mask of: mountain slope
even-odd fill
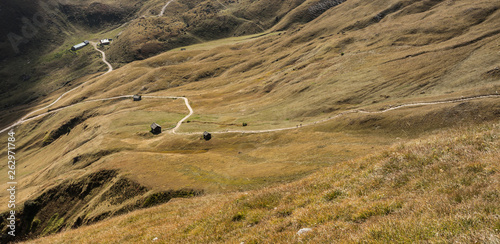
[[[163,16],[155,16],[161,8],[157,7],[152,11],[131,22],[118,38],[115,44],[110,47],[109,51],[111,61],[118,63],[128,63],[135,60],[141,60],[174,48],[216,39],[260,33],[273,27],[291,11],[302,7],[307,1],[303,0],[287,1],[274,1],[264,0],[252,1],[206,0],[200,1],[177,0],[169,3]]]
[[[379,151],[396,142],[424,136],[446,128],[499,120],[500,106],[497,96],[465,101],[458,98],[498,93],[500,82],[498,71],[500,33],[497,24],[500,17],[498,1],[362,1],[352,0],[320,10],[321,15],[312,15],[322,1],[297,1],[294,9],[276,21],[265,14],[257,18],[262,23],[275,24],[272,30],[261,34],[216,40],[175,49],[144,60],[133,62],[105,75],[81,79],[77,82],[90,81],[82,87],[64,97],[52,108],[61,110],[17,127],[19,155],[25,163],[21,163],[20,184],[25,186],[20,192],[20,201],[39,199],[42,203],[52,202],[40,197],[45,196],[80,198],[91,205],[62,214],[56,210],[67,205],[51,205],[30,217],[39,218],[42,230],[33,234],[50,233],[87,223],[140,207],[149,196],[163,192],[190,190],[212,194],[251,190],[294,181],[319,170]],[[165,132],[159,135],[149,134],[149,125],[155,121],[167,131],[189,113],[182,99],[145,99],[137,103],[125,98],[96,102],[91,99],[103,99],[140,93],[146,95],[186,97],[195,113],[180,128],[177,134]],[[64,189],[73,182],[85,182],[85,176],[114,171],[91,195],[84,191],[71,196],[47,194],[54,189]],[[121,180],[145,189],[127,201],[106,200],[100,196]],[[268,133],[223,133],[229,130],[253,131],[292,128],[288,130]],[[149,22],[164,26],[163,17],[146,17],[136,23]],[[53,101],[64,91],[59,90],[48,95],[38,107]],[[244,16],[235,4],[230,9],[216,12]],[[247,1],[253,5],[246,14],[255,13],[264,1]],[[213,132],[213,140],[206,141],[200,138],[203,131]],[[417,102],[436,102],[421,106],[396,107]],[[275,8],[283,12],[290,8],[283,2]],[[310,13],[309,19],[302,19],[304,13]],[[1,135],[0,140],[7,141],[5,135]]]
[[[98,32],[112,33],[117,24],[129,20],[140,7],[136,1],[119,2],[115,1],[104,1],[91,3],[87,1],[72,2],[52,0],[54,1],[1,1],[0,6],[0,22],[2,26],[0,30],[0,73],[2,89],[0,94],[3,98],[0,102],[0,109],[5,112],[0,115],[2,127],[12,122],[26,112],[26,109],[43,101],[47,95],[67,88],[77,83],[79,78],[90,76],[104,69],[94,51],[86,48],[74,53],[69,50],[72,46],[87,39],[98,38],[107,35]]]
[[[185,200],[179,199],[155,208],[139,211],[105,221],[101,223],[38,240],[31,243],[65,243],[69,242],[92,243],[96,241],[114,243],[155,242],[164,243],[195,242],[298,243],[306,242],[323,243],[341,240],[345,242],[498,242],[500,238],[500,223],[496,215],[500,210],[498,205],[500,188],[498,180],[500,170],[497,158],[500,148],[498,135],[500,131],[498,122],[479,126],[458,128],[454,130],[441,132],[434,136],[400,144],[378,154],[347,162],[323,170],[297,182],[281,186],[241,193],[207,196]],[[297,233],[301,228],[311,228],[311,232]]]

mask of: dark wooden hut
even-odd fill
[[[154,124],[151,124],[151,133],[156,134],[160,134],[161,132],[161,126],[156,123],[152,123]]]
[[[209,132],[205,131],[203,134],[203,139],[206,139],[204,140],[209,141],[212,137],[212,136]]]

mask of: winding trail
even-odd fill
[[[95,42],[90,42],[96,51],[100,52],[102,55],[102,61],[108,66],[108,70],[107,72],[102,75],[104,75],[113,71],[114,70],[111,64],[106,60],[106,56],[105,52],[97,48],[97,43]]]
[[[159,15],[158,13],[158,17],[162,17],[164,14],[166,10],[166,9],[170,3],[174,1],[175,0],[171,0],[167,2],[163,7],[160,13]]]
[[[308,123],[301,125],[301,126],[262,130],[230,130],[210,132],[213,134],[240,133],[245,134],[254,134],[276,132],[281,131],[292,130],[304,127],[311,126],[326,122],[346,115],[355,113],[366,114],[380,114],[399,109],[411,107],[436,105],[463,102],[473,100],[492,98],[500,98],[500,95],[496,94],[484,95],[454,99],[431,102],[408,103],[396,106],[391,106],[390,108],[378,111],[367,111],[360,109],[345,111],[329,118]],[[189,101],[186,97],[168,96],[157,96],[145,95],[141,97],[144,99],[182,99],[189,111],[189,114],[179,121],[174,128],[170,130],[172,134],[187,135],[199,134],[203,132],[176,132],[186,120],[194,114],[194,111],[190,105]],[[24,120],[17,124],[16,125],[22,124],[42,117],[49,114],[55,113],[68,108],[85,103],[123,99],[129,99],[133,97],[133,95],[123,95],[114,97],[98,99],[93,99],[70,105],[61,107],[50,111]],[[10,128],[6,128],[0,132],[3,132]]]
[[[346,115],[355,113],[366,114],[380,114],[399,109],[420,106],[426,106],[462,102],[472,100],[492,98],[500,98],[500,94],[493,94],[489,95],[482,95],[446,100],[430,102],[423,102],[411,103],[394,106],[390,106],[390,108],[378,111],[366,111],[362,109],[358,109],[346,111],[325,119],[304,124],[299,126],[262,130],[229,130],[210,132],[215,134],[232,133],[246,133],[250,134],[265,133],[291,130],[314,125],[332,120]],[[85,85],[93,79],[91,79],[65,92],[61,95],[53,102],[41,108],[35,110],[29,113],[8,127],[0,130],[0,134],[17,126],[25,123],[78,105],[92,102],[118,100],[121,99],[129,99],[133,97],[133,95],[126,95],[97,99],[92,99],[61,107],[52,110],[48,109],[58,102],[66,95]],[[194,114],[194,111],[190,105],[189,101],[186,97],[168,96],[161,96],[145,95],[141,98],[150,99],[182,99],[190,113],[180,120],[173,129],[169,130],[174,134],[187,135],[197,134],[203,132],[177,132],[185,121]],[[108,71],[103,74],[96,77],[95,78],[103,76],[113,71],[114,70],[111,64],[107,61],[105,52],[98,49],[96,42],[90,42],[96,51],[100,52],[102,55],[102,60],[108,67]],[[159,15],[159,17],[163,16],[166,9],[170,3],[175,0],[169,0],[163,7]],[[46,112],[35,116],[31,115],[46,109],[50,110]]]
[[[300,126],[280,128],[275,129],[259,130],[230,130],[210,132],[213,134],[241,133],[244,134],[254,134],[276,132],[296,129],[309,126],[318,125],[316,124],[327,122],[346,115],[355,113],[366,114],[380,114],[399,109],[411,107],[424,106],[436,105],[443,104],[456,103],[474,100],[492,98],[500,98],[500,94],[493,94],[491,95],[483,95],[468,97],[464,97],[456,99],[445,100],[432,102],[425,102],[411,103],[394,106],[391,106],[390,108],[378,111],[367,111],[360,109],[351,110],[343,112],[331,117],[321,120],[304,124]],[[185,121],[195,113],[189,103],[188,99],[184,97],[166,96],[141,96],[144,98],[169,99],[183,99],[185,102],[185,104],[190,113],[177,123],[176,127],[171,130],[172,134],[186,135],[190,135],[204,133],[202,132],[177,132],[181,125]]]
[[[216,131],[210,133],[214,134],[226,134],[231,133],[254,134],[275,132],[298,129],[304,127],[311,126],[330,121],[343,116],[354,113],[367,114],[379,114],[404,108],[422,106],[456,103],[474,100],[493,98],[500,98],[500,94],[493,94],[491,95],[483,95],[446,100],[430,102],[425,102],[411,103],[394,106],[390,106],[390,108],[378,111],[368,111],[360,109],[351,110],[343,112],[328,118],[304,124],[300,126],[261,130],[234,130]],[[39,118],[82,104],[93,102],[125,99],[129,99],[133,97],[133,95],[123,95],[108,98],[94,99],[88,100],[65,106],[31,117],[29,116],[40,109],[30,113],[14,124],[0,131],[2,133],[14,127]],[[186,120],[194,114],[194,111],[190,105],[189,101],[186,97],[168,96],[161,96],[143,95],[142,99],[182,99],[190,113],[183,118],[182,118],[170,132],[174,134],[185,135],[190,135],[204,133],[202,132],[176,132]],[[51,105],[55,103],[54,101]]]
[[[346,115],[355,113],[368,114],[379,114],[384,113],[395,110],[409,107],[424,106],[444,104],[464,102],[466,101],[482,99],[491,98],[500,98],[500,94],[494,94],[490,95],[481,95],[456,99],[445,100],[432,102],[427,102],[411,103],[394,106],[391,106],[390,108],[378,111],[367,111],[360,109],[351,110],[343,112],[329,118],[317,121],[304,124],[300,126],[274,129],[262,130],[230,130],[215,132],[210,132],[214,134],[235,133],[244,133],[253,134],[274,132],[290,130],[296,129],[304,127],[311,126],[326,122]],[[188,134],[195,134],[193,133],[185,133]]]
[[[173,134],[177,134],[177,132],[176,132],[180,127],[184,121],[185,121],[190,117],[192,116],[194,112],[192,108],[189,103],[189,101],[188,99],[184,97],[166,96],[151,96],[145,95],[141,97],[144,98],[148,98],[167,99],[183,99],[187,108],[188,108],[189,112],[189,114],[179,121],[173,129],[171,130]],[[182,134],[181,132],[180,134]]]
[[[351,110],[343,112],[329,118],[308,123],[301,125],[301,126],[262,130],[235,130],[215,131],[210,133],[217,134],[237,133],[248,134],[252,134],[276,132],[296,129],[304,127],[311,126],[326,122],[346,115],[355,113],[366,114],[380,114],[399,109],[411,107],[436,105],[443,104],[456,103],[474,100],[492,98],[500,98],[500,95],[496,94],[484,95],[447,100],[431,102],[408,103],[396,106],[391,106],[390,108],[378,111],[367,111],[360,109]],[[82,104],[93,102],[125,99],[129,99],[133,97],[133,95],[123,95],[114,97],[97,99],[93,99],[62,107],[31,117],[26,116],[22,119],[14,124],[0,131],[2,133],[16,126],[45,116],[69,108]],[[189,101],[186,97],[168,96],[157,96],[145,95],[141,98],[148,99],[182,99],[189,111],[189,114],[179,121],[174,128],[170,130],[173,134],[186,135],[190,135],[202,133],[203,132],[176,132],[186,120],[194,114],[194,111],[190,105]]]
[[[22,117],[22,118],[17,121],[10,126],[1,130],[0,129],[0,134],[15,127],[16,126],[22,124],[26,122],[35,119],[29,117],[38,112],[48,109],[61,100],[64,96],[73,91],[83,86],[92,80],[93,79],[91,79],[65,92],[56,99],[56,100],[49,104],[41,108],[35,110]],[[91,42],[91,43],[95,50],[96,50],[102,54],[102,60],[108,67],[108,71],[103,74],[98,76],[99,77],[100,77],[109,73],[114,70],[110,63],[106,61],[106,58],[105,53],[97,48],[97,43],[93,42]],[[36,118],[40,117],[43,115],[49,114],[47,113],[43,113],[43,114],[36,116]],[[68,107],[70,106],[66,106],[58,109],[57,110],[58,111]],[[49,112],[52,113],[56,111],[56,110],[53,110]],[[72,106],[77,105],[75,104],[73,105],[69,105]]]
[[[225,5],[219,0],[215,0],[226,9],[228,9],[226,5]]]
[[[83,101],[78,103],[65,106],[57,108],[58,109],[51,110],[47,112],[25,119],[21,122],[21,124],[24,123],[43,117],[50,114],[58,112],[65,109],[73,107],[79,105],[92,102],[102,101],[106,101],[122,99],[131,98],[134,96],[132,95],[122,95],[124,96],[119,96],[107,98],[98,99],[94,99]]]

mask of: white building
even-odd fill
[[[100,42],[101,45],[109,45],[110,43],[110,39],[102,39]]]

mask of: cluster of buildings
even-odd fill
[[[73,46],[71,48],[72,51],[76,51],[83,48],[89,44],[90,42],[87,40],[83,41],[83,42]],[[109,45],[111,43],[113,39],[104,39],[100,40],[100,45]]]

